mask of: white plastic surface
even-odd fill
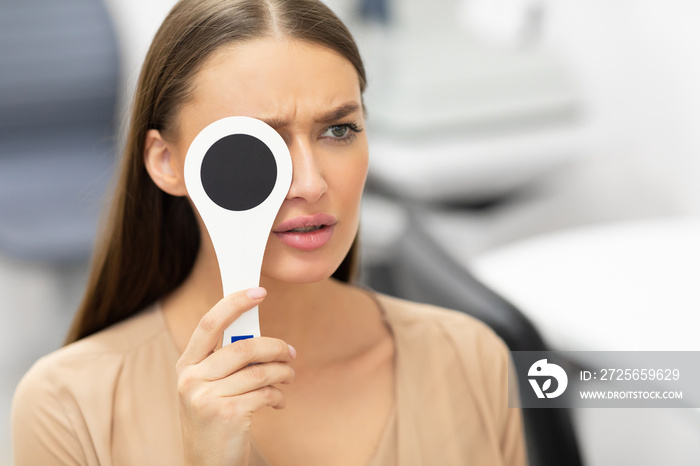
[[[517,306],[541,331],[545,339],[557,350],[586,351],[593,357],[596,351],[699,351],[700,345],[698,338],[700,298],[697,282],[700,275],[700,219],[692,217],[649,219],[593,226],[553,233],[511,244],[476,257],[469,263],[472,272],[482,281]]]
[[[185,181],[189,195],[203,220],[213,243],[221,273],[224,296],[242,290],[259,286],[262,261],[269,234],[280,207],[290,188],[292,176],[292,166],[290,153],[282,137],[266,123],[253,118],[236,116],[219,120],[204,128],[193,141],[188,151],[185,162]],[[232,211],[222,208],[211,200],[205,192],[200,175],[202,162],[209,148],[220,139],[233,134],[245,134],[256,137],[268,146],[274,156],[277,166],[277,179],[271,193],[259,206],[246,211]],[[258,308],[256,307],[242,314],[224,333],[223,346],[232,342],[231,337],[247,335],[260,336]]]

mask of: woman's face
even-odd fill
[[[367,172],[368,151],[358,74],[348,60],[331,50],[308,42],[265,38],[223,48],[210,57],[194,79],[193,98],[181,107],[177,120],[177,136],[171,151],[175,160],[175,170],[184,173],[184,158],[191,142],[202,129],[216,120],[230,116],[250,116],[267,122],[283,137],[290,151],[293,167],[291,187],[274,222],[263,261],[262,276],[288,282],[314,282],[329,277],[345,257],[357,232],[360,202]]]

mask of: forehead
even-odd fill
[[[180,114],[180,129],[193,137],[208,124],[223,117],[239,115],[290,122],[294,124],[301,124],[320,113],[326,113],[328,109],[351,102],[361,105],[361,93],[358,75],[353,65],[344,57],[330,49],[303,41],[271,38],[263,38],[222,48],[210,56],[194,78],[192,98],[182,108]]]

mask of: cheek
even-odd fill
[[[332,180],[329,184],[330,191],[334,193],[342,204],[348,207],[354,205],[359,208],[359,202],[363,192],[368,170],[368,160],[367,156],[363,154],[350,160],[332,164],[330,171]]]
[[[343,227],[336,230],[334,246],[321,256],[317,255],[298,254],[287,250],[274,241],[268,244],[262,271],[263,275],[292,282],[317,281],[329,277],[345,256],[355,237],[359,220],[360,204],[368,168],[368,159],[366,152],[353,154],[340,158],[335,154],[327,159],[323,168],[328,186],[329,207],[341,218]]]

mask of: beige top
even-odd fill
[[[159,308],[154,306],[129,319],[96,334],[60,349],[38,361],[20,382],[15,395],[12,416],[14,452],[17,465],[181,465],[182,450],[175,365],[179,355]],[[395,401],[393,413],[369,466],[496,465],[518,466],[526,464],[520,410],[507,407],[508,352],[502,341],[483,324],[461,313],[376,295],[395,342]],[[253,445],[250,466],[268,466]]]

